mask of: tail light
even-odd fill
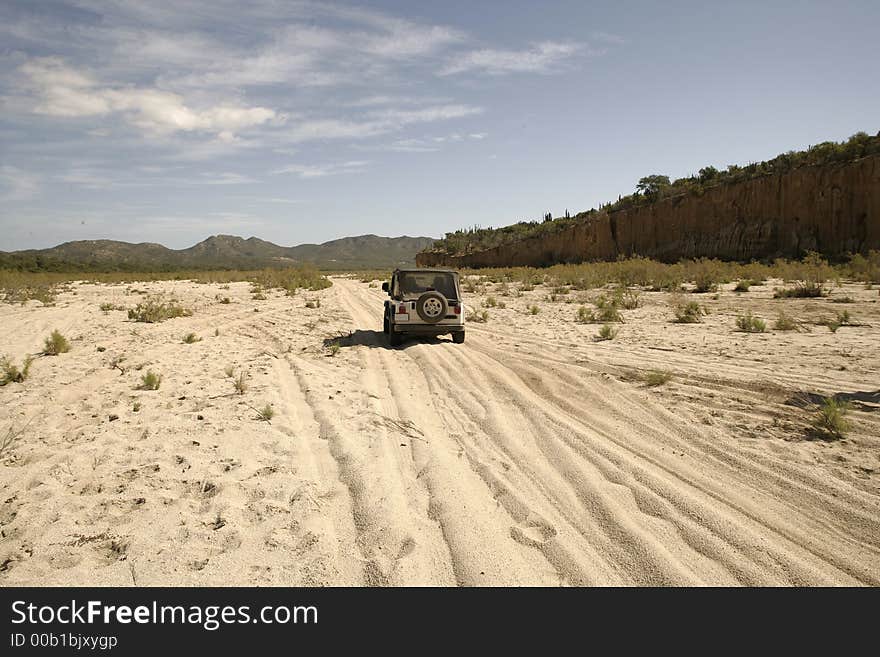
[[[406,304],[402,303],[401,303],[398,308],[398,314],[405,314],[407,313],[407,309]]]
[[[461,313],[461,306],[458,304],[457,303],[454,307],[454,314],[456,315],[460,315]]]

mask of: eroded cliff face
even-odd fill
[[[706,257],[744,261],[781,257],[796,258],[808,251],[817,251],[831,258],[880,248],[880,157],[870,156],[847,164],[802,167],[783,174],[767,176],[739,183],[723,184],[708,189],[701,195],[682,195],[636,208],[589,216],[579,223],[548,236],[531,238],[479,252],[458,256],[428,252],[417,255],[418,266],[482,267],[543,266],[559,263],[615,259],[621,256],[639,255],[669,262],[685,258]]]

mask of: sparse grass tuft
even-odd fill
[[[44,349],[43,353],[46,355],[57,355],[68,352],[70,348],[69,344],[66,338],[56,329],[52,332],[50,336],[45,339],[44,344]]]
[[[267,404],[261,410],[257,410],[257,419],[268,422],[275,416],[275,412],[271,405]]]
[[[190,332],[183,337],[183,343],[187,344],[191,344],[202,341],[202,339],[194,333]]]
[[[1,439],[0,437],[0,458],[2,458],[8,450],[12,448],[16,442],[20,439],[30,423],[30,420],[21,427],[22,428],[15,430],[14,425],[10,425]]]
[[[818,409],[812,423],[812,429],[818,434],[828,439],[843,439],[850,428],[850,424],[846,417],[847,412],[851,409],[851,403],[844,401],[840,401],[832,397],[828,397]]]
[[[244,395],[247,390],[249,386],[247,373],[243,370],[239,372],[238,376],[234,378],[233,383],[235,392],[240,395]]]
[[[785,331],[798,330],[798,323],[791,317],[784,312],[782,310],[778,315],[774,325],[774,330]]]
[[[333,342],[328,345],[329,356],[334,357],[338,354],[340,350],[340,346],[339,342]]]
[[[803,281],[798,283],[792,288],[777,289],[774,293],[774,298],[816,298],[828,295],[823,283],[812,281]]]
[[[665,370],[651,370],[640,377],[648,387],[654,387],[663,385],[670,381],[672,377],[672,372]]]
[[[20,383],[28,378],[30,367],[33,361],[32,355],[27,355],[24,359],[21,370],[6,356],[0,357],[0,386],[4,386],[11,383]]]
[[[134,308],[128,311],[128,318],[137,322],[152,323],[156,323],[175,318],[191,315],[191,311],[183,307],[175,300],[165,300],[160,297],[152,297],[140,303]]]
[[[750,311],[745,314],[737,317],[736,324],[739,331],[750,333],[762,333],[766,331],[766,324],[763,319],[753,316]]]
[[[156,390],[161,386],[162,376],[153,372],[152,370],[148,370],[141,378],[141,385],[138,387],[143,390]]]
[[[540,308],[536,305],[535,306],[534,304],[529,306],[528,310],[528,314],[532,315],[536,315],[540,312]]]
[[[139,412],[142,406],[141,402],[134,402],[132,407],[132,411],[135,412]]]
[[[697,323],[701,322],[704,311],[697,302],[691,301],[690,302],[677,304],[674,310],[675,317],[673,321],[676,323]]]
[[[641,306],[641,294],[639,291],[619,288],[615,293],[614,300],[616,305],[627,310],[632,310]]]
[[[605,323],[600,329],[597,335],[597,341],[613,340],[618,334],[618,330],[610,324]]]

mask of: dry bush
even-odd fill
[[[189,316],[192,314],[190,310],[180,305],[176,300],[172,299],[167,300],[157,296],[148,298],[128,311],[128,318],[137,322],[152,323],[156,323],[179,317]]]
[[[44,340],[44,349],[43,354],[48,355],[57,355],[68,352],[70,350],[70,346],[66,338],[56,329]]]
[[[705,313],[704,309],[695,301],[691,301],[686,303],[678,303],[674,309],[674,323],[698,323],[702,321],[702,317]]]
[[[762,333],[766,331],[766,322],[762,319],[753,316],[750,311],[745,314],[737,317],[736,324],[739,331],[750,333]]]
[[[30,355],[25,356],[21,369],[18,368],[11,359],[4,355],[0,359],[0,386],[4,386],[13,383],[20,383],[28,378],[31,365],[34,358]]]
[[[600,329],[596,337],[596,341],[602,341],[611,340],[615,338],[618,333],[618,329],[610,324],[604,324]]]
[[[784,312],[780,311],[774,324],[774,330],[785,331],[799,330],[799,325],[795,320]]]
[[[153,372],[152,370],[148,370],[141,378],[141,383],[139,388],[143,390],[156,390],[160,387],[162,380],[162,376]]]
[[[849,402],[837,400],[833,397],[828,397],[819,407],[813,419],[811,427],[814,433],[827,439],[843,439],[850,428],[850,424],[846,416],[851,407]]]

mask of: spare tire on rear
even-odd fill
[[[416,303],[416,310],[420,318],[427,323],[435,324],[445,318],[448,310],[448,304],[444,295],[435,291],[427,291],[420,296]]]

